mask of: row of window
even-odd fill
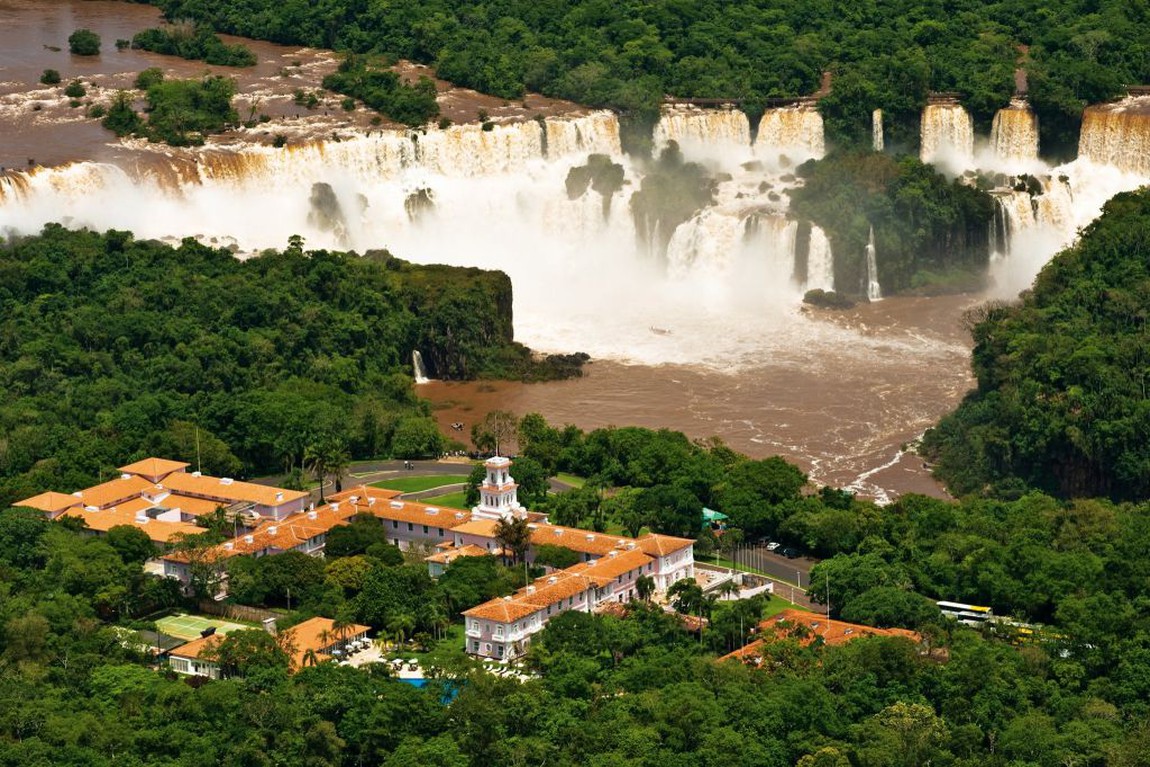
[[[430,534],[429,526],[425,525],[422,525],[422,531],[425,536]],[[407,530],[410,532],[414,532],[414,524],[409,522],[407,523]],[[442,537],[446,534],[443,528],[437,528],[437,532],[438,536]],[[393,529],[399,529],[399,522],[392,519]]]

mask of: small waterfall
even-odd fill
[[[869,301],[874,302],[882,299],[882,293],[878,276],[876,251],[873,226],[870,227],[869,238],[866,248],[867,286],[867,297]]]
[[[883,111],[879,108],[872,111],[872,145],[873,151],[878,152],[884,151]]]
[[[685,154],[713,154],[717,151],[733,148],[743,150],[750,149],[750,125],[745,113],[735,109],[705,109],[689,106],[674,106],[664,110],[654,129],[653,136],[654,149],[657,154],[672,141],[677,142]]]
[[[604,154],[615,156],[622,154],[618,120],[615,114],[609,111],[597,111],[588,115],[579,117],[548,117],[544,122],[546,141],[546,155],[549,160],[576,154]]]
[[[1116,103],[1087,107],[1084,113],[1078,152],[1079,157],[1098,164],[1108,165],[1129,173],[1150,176],[1150,96],[1127,97]]]
[[[804,104],[765,110],[760,123],[754,146],[755,155],[770,162],[785,155],[794,165],[809,159],[821,159],[825,154],[825,138],[823,117],[813,105]]]
[[[824,230],[816,225],[811,225],[807,267],[806,290],[820,289],[828,292],[834,290],[834,267],[833,256],[829,240]]]
[[[414,380],[415,384],[423,384],[427,383],[431,380],[428,376],[422,358],[421,353],[417,350],[413,350],[412,355],[412,360],[414,375]]]
[[[1007,167],[1020,164],[1032,163],[1038,159],[1039,139],[1037,116],[1032,112],[1026,99],[1017,97],[1011,100],[1009,107],[999,110],[993,119],[990,142],[992,151],[997,161]]]
[[[969,169],[973,163],[973,120],[961,105],[954,101],[937,102],[926,105],[922,115],[920,130],[921,143],[920,156],[922,162],[945,166],[954,173]]]

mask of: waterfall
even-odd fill
[[[962,106],[956,102],[928,103],[922,114],[920,130],[921,143],[920,156],[922,162],[943,166],[952,172],[958,173],[971,167],[973,160],[973,120]]]
[[[883,111],[879,108],[872,111],[872,145],[873,151],[878,152],[884,151]]]
[[[414,380],[415,384],[424,384],[430,382],[421,354],[418,350],[413,350],[412,355],[412,362],[414,374]]]
[[[1115,103],[1087,107],[1084,113],[1078,151],[1079,157],[1101,165],[1108,165],[1127,173],[1150,176],[1150,96],[1127,97]]]
[[[549,160],[573,155],[604,154],[614,156],[622,154],[618,120],[613,112],[607,111],[597,111],[588,115],[571,118],[548,117],[544,122],[546,142],[546,155]]]
[[[675,106],[664,109],[654,129],[653,142],[655,151],[659,152],[672,141],[677,142],[685,154],[708,156],[734,151],[744,153],[751,148],[749,121],[744,113],[735,109],[705,109],[689,106]]]
[[[1013,98],[1009,106],[998,111],[993,119],[990,141],[992,152],[996,161],[1008,168],[1037,161],[1039,148],[1039,138],[1037,117],[1030,108],[1028,103],[1024,98]]]
[[[808,252],[806,290],[820,289],[828,292],[834,290],[834,267],[833,256],[829,240],[824,230],[816,225],[812,225]]]
[[[869,301],[874,302],[882,299],[882,294],[878,276],[876,251],[873,226],[870,226],[869,239],[866,248],[867,288],[867,297]]]
[[[755,155],[769,162],[784,156],[795,165],[809,159],[821,159],[825,154],[825,136],[822,116],[813,105],[802,104],[766,110],[760,122],[754,146]]]

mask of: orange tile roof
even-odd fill
[[[425,558],[425,561],[438,564],[449,564],[460,557],[477,556],[484,556],[492,553],[474,544],[469,544],[459,548],[448,548]]]
[[[640,568],[654,560],[638,548],[613,555],[609,554],[598,560],[582,570],[582,574],[594,581],[598,586],[603,586],[625,573]]]
[[[758,665],[761,661],[762,649],[767,641],[777,641],[793,638],[805,647],[820,637],[827,645],[838,646],[862,637],[874,636],[907,638],[917,643],[922,641],[920,635],[913,631],[899,628],[883,629],[831,619],[822,614],[790,609],[786,609],[759,624],[763,637],[721,658],[725,660],[734,658]],[[796,631],[801,626],[802,630]]]
[[[508,597],[494,599],[463,612],[464,616],[489,620],[501,623],[513,623],[544,608],[521,600]]]
[[[380,519],[417,524],[447,530],[455,530],[470,521],[472,515],[468,512],[449,507],[443,507],[417,502],[396,500],[397,491],[361,487],[354,490],[345,491],[328,499],[330,504],[339,506],[341,513],[347,508],[349,517],[356,513],[369,513]]]
[[[44,512],[54,514],[82,503],[81,499],[73,495],[52,491],[48,491],[12,504],[14,506],[33,508]]]
[[[214,660],[213,656],[215,647],[222,641],[224,635],[218,634],[213,634],[208,636],[195,639],[170,651],[169,655],[189,659],[205,659]]]
[[[562,546],[578,552],[602,556],[613,550],[625,550],[629,544],[637,545],[637,541],[630,538],[599,533],[583,529],[566,527],[548,524],[533,523],[531,541],[535,545],[544,544]]]
[[[240,481],[225,482],[223,478],[210,477],[181,472],[168,475],[160,485],[176,493],[223,500],[230,503],[237,502],[249,502],[267,506],[277,506],[297,501],[308,496],[307,492],[290,490]]]
[[[654,556],[663,556],[686,548],[694,544],[695,540],[653,533],[649,533],[636,540],[638,544],[647,554]]]
[[[182,495],[172,492],[168,497],[156,504],[168,508],[177,509],[195,516],[201,516],[213,513],[222,506],[221,502]]]
[[[120,472],[140,475],[151,480],[173,472],[181,471],[189,467],[189,463],[153,457],[149,457],[119,468]]]
[[[330,649],[340,640],[334,629],[334,620],[322,617],[314,617],[282,632],[284,642],[294,650],[290,659],[290,670],[294,672],[303,667],[305,658],[309,650],[314,652],[320,661],[327,660],[332,656],[323,651]],[[224,635],[215,634],[193,640],[172,650],[169,655],[184,658],[214,660],[212,650],[221,642]],[[342,637],[350,639],[370,631],[370,626],[352,624],[342,630]]]
[[[497,522],[494,520],[479,518],[473,518],[456,526],[451,530],[455,533],[479,536],[494,539],[495,537],[495,530]]]
[[[295,671],[303,667],[305,657],[310,650],[316,653],[318,660],[324,660],[330,657],[326,652],[342,638],[350,639],[366,633],[370,630],[369,626],[358,624],[351,624],[343,629],[338,636],[334,628],[334,620],[323,617],[314,617],[283,631],[286,641],[294,647],[294,653],[291,662],[291,670]]]
[[[77,507],[66,510],[62,516],[76,517],[84,520],[90,530],[106,533],[115,526],[134,526],[145,532],[152,541],[158,543],[168,543],[172,537],[181,534],[196,534],[206,532],[204,528],[185,522],[167,522],[150,518],[146,523],[137,522],[136,513],[151,507],[151,504],[141,499],[135,499],[124,504],[97,511],[88,511]]]
[[[126,478],[120,477],[77,492],[72,494],[81,500],[84,505],[103,508],[140,496],[143,492],[154,488],[153,483],[138,476],[130,476]]]
[[[541,579],[527,588],[519,590],[516,594],[516,598],[539,608],[544,608],[548,605],[573,596],[592,587],[592,581],[581,575],[564,570],[545,579]],[[532,587],[535,591],[529,591]]]

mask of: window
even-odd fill
[[[483,648],[484,655],[485,654],[490,655],[491,651],[491,644],[489,643],[484,643]]]
[[[503,638],[504,632],[504,627],[501,625],[497,625],[495,631],[495,638]]]
[[[473,619],[470,623],[470,629],[473,631],[479,631],[479,622]]]
[[[552,610],[552,606],[549,604],[546,609],[546,613],[548,616],[551,615]]]
[[[497,654],[499,658],[503,658],[504,656],[504,649],[505,649],[503,645],[499,645],[497,648]]]
[[[478,642],[477,640],[472,642],[472,651],[478,653],[480,645],[479,640]]]
[[[412,531],[414,530],[413,523],[409,523],[411,522],[407,523],[407,527],[408,531]]]
[[[438,534],[441,538],[442,537],[446,534],[445,533],[443,528],[438,528]]]
[[[422,528],[425,535],[429,533],[429,530],[427,525],[423,525]]]
[[[393,528],[394,529],[398,529],[398,526],[399,524],[397,520],[392,520]]]

